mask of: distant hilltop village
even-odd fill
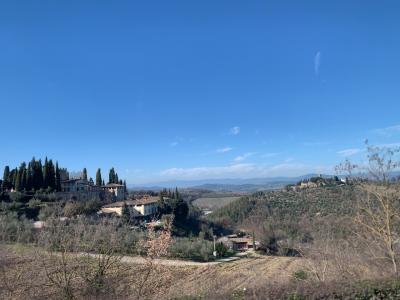
[[[85,167],[82,172],[71,172],[71,175],[66,168],[59,168],[58,163],[54,164],[52,160],[46,158],[43,164],[41,160],[32,159],[29,163],[22,162],[19,168],[12,169],[8,166],[5,167],[3,174],[3,180],[0,180],[1,191],[18,192],[35,192],[54,193],[57,199],[66,201],[71,200],[85,201],[91,199],[97,199],[108,202],[125,200],[126,196],[126,182],[119,179],[113,167],[109,170],[109,181],[106,185],[102,178],[100,168],[96,173],[96,180],[89,178]]]
[[[334,176],[329,178],[325,178],[321,175],[320,175],[316,177],[310,177],[312,178],[302,180],[294,184],[287,185],[285,189],[288,191],[290,190],[295,191],[300,191],[306,189],[321,187],[326,186],[339,186],[349,184],[349,179],[347,178],[339,178],[338,176]]]

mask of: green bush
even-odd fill
[[[216,244],[216,250],[217,254],[219,257],[223,257],[227,256],[228,252],[228,248],[221,242]]]
[[[198,238],[186,238],[178,237],[180,238],[175,238],[172,244],[169,249],[171,256],[176,258],[189,259],[200,261],[209,261],[213,259],[213,242],[204,239]]]
[[[15,213],[11,213],[0,215],[0,241],[5,242],[32,243],[35,239],[35,233],[33,227],[33,223],[24,217],[18,217],[17,213],[13,212]]]
[[[295,281],[299,281],[306,280],[308,277],[308,273],[306,271],[302,270],[298,270],[293,273],[293,277]]]

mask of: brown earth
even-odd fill
[[[294,272],[302,268],[304,262],[301,258],[285,257],[261,257],[247,258],[232,262],[209,266],[192,268],[191,271],[186,270],[186,276],[177,280],[175,284],[171,287],[170,292],[166,297],[179,297],[184,295],[197,296],[204,296],[217,292],[224,295],[237,291],[264,285],[273,285],[290,282]]]

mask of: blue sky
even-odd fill
[[[373,144],[396,144],[400,142],[400,58],[400,3],[395,1],[107,1],[0,1],[0,101],[2,132],[0,147],[0,167],[14,166],[33,157],[51,156],[72,171],[87,167],[92,177],[99,166],[105,175],[112,165],[128,183],[142,183],[177,179],[238,178],[290,176],[313,172],[332,172],[332,167],[345,158],[360,159],[365,137]]]

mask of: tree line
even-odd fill
[[[20,166],[11,170],[9,166],[5,166],[3,174],[3,178],[1,188],[4,191],[13,189],[17,191],[34,191],[42,189],[48,189],[54,191],[61,191],[61,171],[66,171],[66,169],[60,169],[57,162],[54,164],[52,159],[46,157],[43,165],[41,159],[37,160],[34,158],[27,164],[26,162],[22,162]]]
[[[45,190],[58,192],[61,191],[61,183],[62,179],[70,179],[66,168],[60,168],[57,161],[54,165],[53,160],[46,157],[43,164],[41,159],[37,160],[33,157],[31,161],[27,163],[23,161],[18,168],[12,169],[8,166],[5,166],[3,173],[3,178],[0,182],[1,191],[8,191],[12,190],[17,191],[32,191]],[[126,182],[119,179],[118,175],[112,167],[109,172],[109,184],[120,184],[126,186]],[[95,185],[104,187],[105,183],[101,175],[101,170],[99,167],[96,173],[96,178]],[[93,178],[88,179],[87,169],[83,168],[81,179],[86,180],[94,184]],[[60,174],[64,172],[63,176]]]

